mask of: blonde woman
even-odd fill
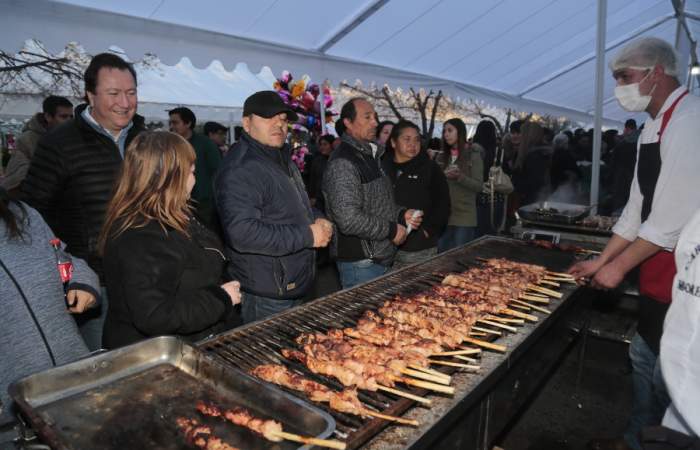
[[[226,262],[221,244],[217,237],[194,219],[188,201],[195,182],[194,173],[195,152],[188,141],[173,133],[159,131],[140,134],[128,147],[112,200],[109,205],[99,243],[103,255],[107,291],[110,302],[103,335],[103,347],[114,348],[157,335],[178,335],[192,342],[231,327],[233,305],[240,303],[239,283],[235,281],[221,283]]]

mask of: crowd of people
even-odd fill
[[[158,335],[175,335],[193,341],[296,307],[307,300],[315,281],[319,260],[334,261],[344,290],[463,245],[479,236],[503,232],[517,207],[547,199],[585,204],[591,175],[593,130],[554,131],[530,120],[515,120],[502,135],[493,121],[481,120],[471,138],[463,121],[454,117],[443,124],[441,139],[434,141],[409,120],[379,122],[374,105],[367,98],[352,98],[343,105],[335,128],[339,136],[322,135],[304,174],[293,161],[287,131],[297,114],[273,91],[256,92],[245,101],[239,139],[228,149],[226,126],[210,122],[196,133],[197,117],[185,106],[169,111],[169,131],[147,131],[137,111],[137,79],[133,66],[111,53],[94,56],[84,75],[86,103],[75,107],[64,98],[49,96],[20,139],[0,188],[0,253],[2,265],[0,347],[7,359],[0,369],[0,400],[4,406],[0,426],[13,421],[5,388],[13,379],[84,356],[99,348],[112,349]],[[605,214],[622,214],[602,257],[571,268],[578,279],[592,278],[592,285],[612,290],[632,268],[642,265],[642,308],[639,331],[629,350],[635,372],[635,410],[625,444],[640,449],[638,434],[643,426],[659,423],[671,400],[673,415],[683,432],[697,431],[698,404],[689,407],[682,397],[699,393],[688,385],[685,361],[698,353],[689,317],[697,317],[697,288],[680,289],[685,300],[667,316],[685,324],[683,330],[660,339],[676,267],[687,275],[686,286],[696,280],[697,228],[685,232],[686,252],[673,258],[680,231],[700,205],[700,198],[690,186],[700,164],[695,147],[700,103],[678,84],[672,49],[653,40],[639,40],[628,46],[612,64],[618,98],[626,109],[650,113],[642,131],[630,119],[621,135],[604,132],[602,151],[602,191],[599,208]],[[73,277],[61,279],[55,265],[58,250],[72,254]],[[658,365],[667,379],[680,380],[666,392]],[[49,244],[55,236],[62,242],[57,248]],[[664,347],[674,354],[664,359]]]

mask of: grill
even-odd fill
[[[284,348],[299,348],[294,339],[301,333],[325,332],[332,328],[352,327],[366,310],[375,310],[384,302],[397,294],[410,294],[425,290],[441,281],[443,274],[462,271],[466,268],[480,264],[479,258],[504,257],[515,261],[543,265],[553,271],[563,271],[572,263],[573,254],[533,247],[517,240],[497,237],[485,237],[453,251],[445,253],[425,262],[386,275],[363,285],[319,299],[263,321],[250,324],[198,344],[201,350],[217,356],[226,362],[247,371],[261,364],[282,364],[300,373],[304,376],[339,391],[344,387],[336,380],[315,374],[299,363],[285,359],[279,351]],[[391,424],[381,419],[365,419],[331,410],[324,405],[315,404],[330,413],[337,422],[336,434],[352,449],[360,447]],[[385,414],[401,415],[414,405],[414,401],[379,392],[359,391],[359,397],[362,402]],[[555,310],[568,299],[575,286],[571,285],[562,285],[563,298],[559,300],[552,299],[550,309]],[[540,320],[536,326],[523,327],[517,334],[529,333],[551,318],[538,313]],[[426,395],[428,391],[415,388],[410,389],[402,385],[402,390],[418,395]],[[509,347],[509,352],[503,355],[492,355],[502,363],[515,350]],[[483,378],[485,374],[464,375],[469,379]],[[446,373],[452,373],[456,370],[446,367],[438,369]],[[425,430],[408,429],[408,433],[421,433]],[[303,397],[302,393],[287,391],[294,395]]]

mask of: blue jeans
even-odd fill
[[[662,377],[660,363],[658,357],[639,334],[635,333],[630,345],[629,354],[632,365],[633,399],[632,412],[624,436],[626,443],[635,450],[641,450],[641,445],[639,439],[639,434],[643,427],[660,425],[665,412],[671,402]]]
[[[96,307],[74,316],[79,329],[79,331],[89,350],[91,352],[102,348],[102,336],[106,317],[108,309],[108,300],[106,287],[102,286],[100,289],[100,296],[101,294],[100,304]]]
[[[438,252],[441,253],[463,245],[474,239],[476,230],[476,227],[469,227],[448,225],[438,241]]]
[[[304,302],[301,299],[289,300],[270,298],[255,295],[248,293],[242,293],[242,300],[241,304],[242,318],[244,324],[257,321],[297,306]]]
[[[368,281],[387,273],[388,267],[375,263],[369,259],[364,260],[349,262],[343,262],[339,261],[336,263],[339,272],[341,285],[343,289],[348,289],[354,286]]]

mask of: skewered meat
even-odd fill
[[[213,435],[210,427],[205,425],[201,425],[197,420],[181,417],[176,418],[176,424],[185,435],[185,438],[188,444],[207,450],[239,450],[238,448],[231,446],[224,442],[219,438]]]
[[[303,392],[313,401],[320,402],[328,402],[331,409],[342,412],[357,415],[361,415],[365,409],[364,405],[359,401],[356,390],[346,389],[339,393],[334,391],[319,383],[292,372],[282,365],[263,365],[255,367],[250,373],[266,381],[298,391]]]
[[[283,431],[280,423],[273,420],[266,420],[255,417],[245,408],[239,407],[223,410],[214,404],[198,401],[196,407],[201,414],[212,417],[222,417],[232,423],[239,426],[245,427],[254,432],[261,435],[266,439],[275,442],[283,441],[279,434]]]

